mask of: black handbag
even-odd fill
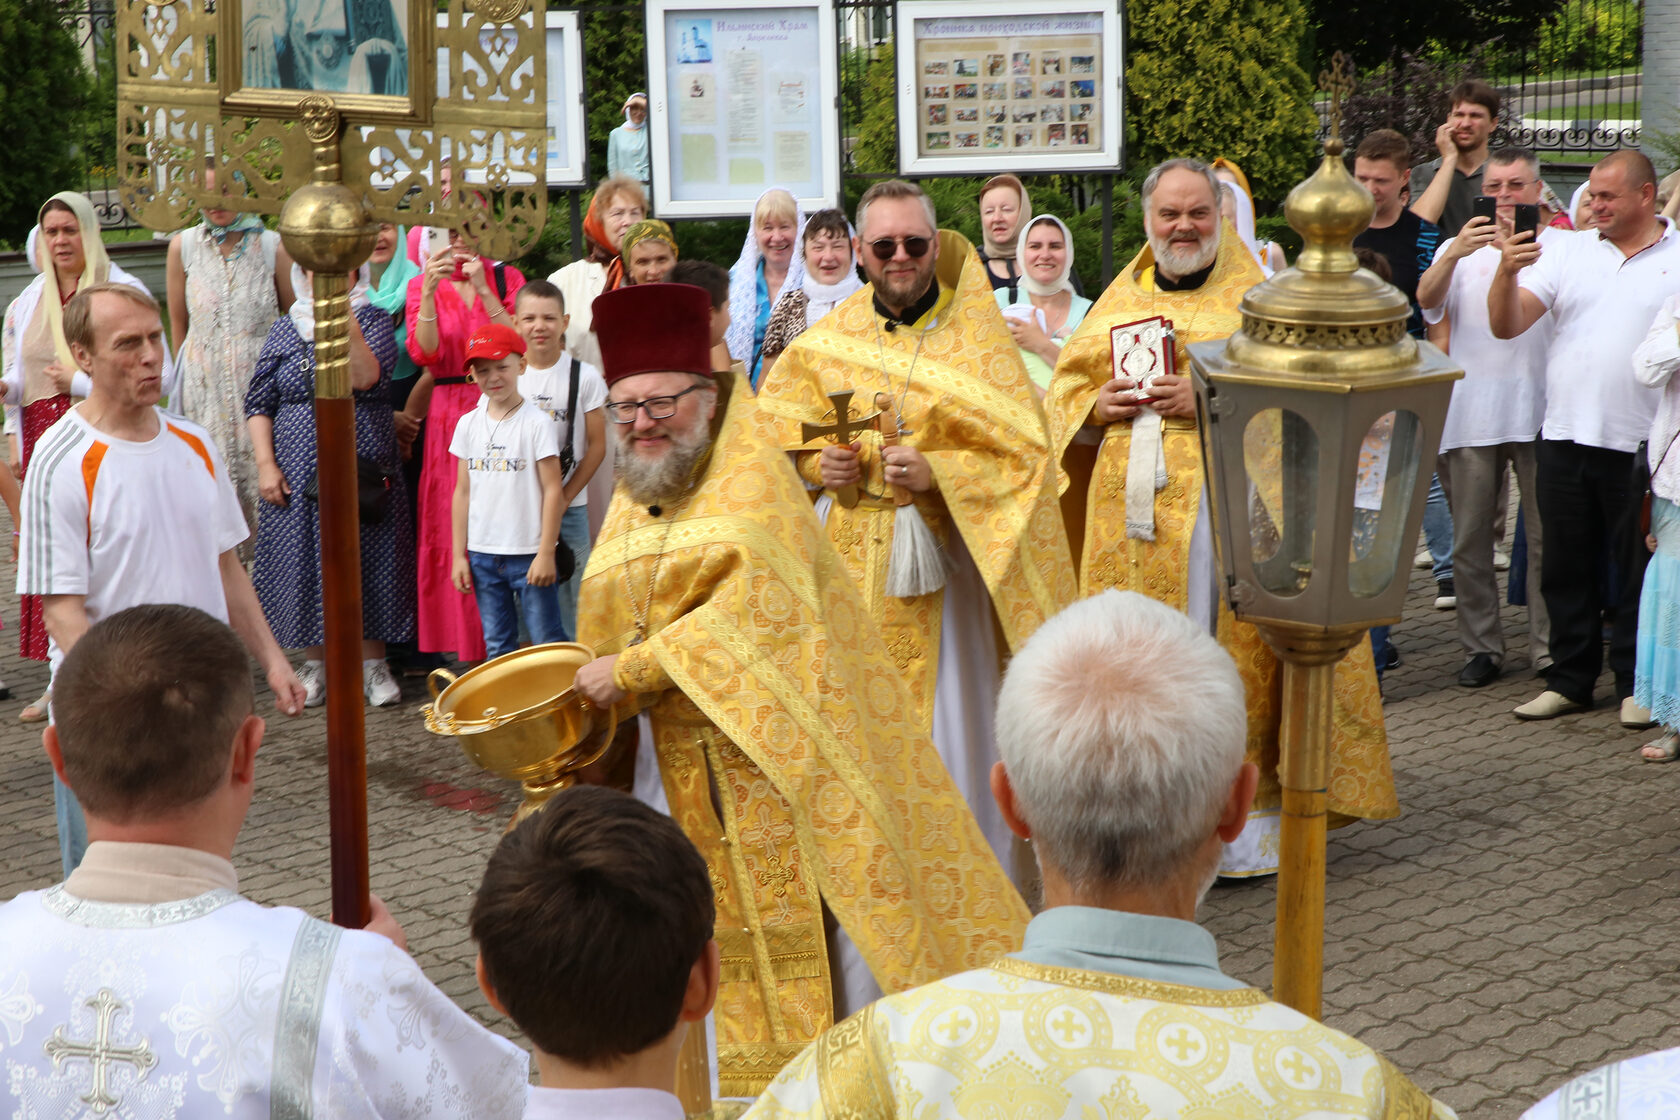
[[[382,522],[388,514],[395,480],[379,463],[366,457],[358,455],[356,459],[358,515],[361,524],[374,524]],[[302,493],[306,499],[318,503],[318,476],[313,475]]]

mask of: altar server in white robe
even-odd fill
[[[56,723],[43,737],[55,771],[81,798],[92,843],[80,867],[57,887],[20,894],[0,909],[0,1112],[15,1117],[99,1116],[156,1120],[196,1117],[520,1117],[527,1094],[528,1059],[517,1047],[480,1026],[428,981],[402,948],[403,932],[377,900],[368,930],[342,930],[289,907],[266,907],[241,897],[230,856],[249,807],[264,722],[254,714],[249,663],[234,632],[202,611],[179,605],[148,605],[121,611],[94,625],[66,656],[55,678]]]
[[[1110,590],[1068,608],[1042,626],[1015,655],[1000,692],[992,789],[1006,822],[1032,844],[1043,880],[1044,911],[1028,926],[1022,950],[985,967],[885,998],[824,1033],[771,1084],[747,1118],[1136,1115],[1156,1118],[1213,1116],[1454,1117],[1374,1051],[1220,972],[1213,938],[1193,922],[1196,906],[1215,876],[1224,846],[1243,829],[1257,781],[1257,767],[1244,761],[1247,716],[1242,683],[1230,656],[1189,617],[1137,593]]]

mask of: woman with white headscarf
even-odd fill
[[[1275,271],[1268,263],[1257,240],[1252,204],[1243,192],[1231,182],[1221,180],[1221,209],[1223,217],[1229,222],[1250,252],[1264,275],[1271,276]]]
[[[141,281],[109,261],[91,203],[83,193],[67,191],[52,195],[39,210],[34,263],[40,272],[8,307],[0,333],[5,405],[22,405],[20,432],[20,470],[26,474],[37,440],[92,388],[90,378],[78,369],[62,330],[62,307],[78,292],[96,283],[123,283],[151,295]],[[46,661],[49,653],[40,597],[24,595],[21,599],[21,654],[27,658]],[[19,714],[26,723],[46,720],[49,691]],[[167,395],[173,389],[174,363],[165,347],[162,392]]]
[[[283,648],[306,650],[298,675],[306,690],[306,706],[317,706],[325,700],[324,634],[319,509],[315,493],[316,454],[314,313],[310,275],[294,264],[290,279],[297,296],[286,314],[273,324],[258,358],[243,401],[260,487],[253,584],[275,638]],[[362,582],[363,682],[365,698],[377,707],[396,703],[402,694],[385,660],[385,643],[414,639],[417,589],[408,493],[402,483],[402,458],[388,396],[398,353],[391,313],[369,302],[369,268],[365,265],[357,272],[350,294],[349,360],[355,419],[358,489],[376,489],[378,477],[386,481],[377,498],[364,503],[359,526]]]
[[[862,288],[864,283],[857,275],[852,245],[855,234],[843,211],[831,208],[816,212],[807,219],[801,238],[801,250],[805,274],[798,286],[786,287],[771,314],[763,342],[762,365],[766,371],[798,335],[832,311],[841,302]]]
[[[1075,250],[1069,229],[1059,218],[1047,214],[1035,215],[1017,234],[1016,259],[1020,268],[1019,285],[1026,298],[1011,304],[1007,287],[994,292],[1034,385],[1042,392],[1047,390],[1062,346],[1082,322],[1093,301],[1076,293],[1070,280]]]
[[[628,97],[623,107],[624,123],[611,131],[608,144],[607,159],[609,176],[624,174],[638,181],[646,191],[650,181],[649,135],[646,126],[648,105],[646,93],[638,91]]]
[[[796,199],[788,190],[773,186],[758,197],[740,257],[730,271],[729,307],[731,322],[724,340],[733,359],[746,365],[753,388],[761,382],[763,370],[762,351],[770,314],[783,289],[799,288],[805,276],[804,261],[798,250],[806,219]]]
[[[1247,230],[1242,235],[1267,277],[1287,266],[1287,261],[1282,247],[1275,242],[1258,242],[1253,197],[1246,175],[1236,163],[1222,157],[1213,161],[1211,166],[1218,180],[1234,187],[1235,204],[1239,218],[1245,208],[1247,213]]]

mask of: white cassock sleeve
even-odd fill
[[[427,1116],[516,1120],[523,1115],[529,1084],[529,1057],[520,1047],[484,1028],[428,980],[409,956],[379,934],[346,930],[335,954],[317,1049],[313,1085],[317,1116],[335,1118],[407,1118]]]

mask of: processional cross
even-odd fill
[[[116,1012],[127,1009],[108,988],[103,988],[85,1004],[97,1013],[93,1040],[84,1042],[67,1038],[65,1025],[58,1026],[44,1045],[45,1054],[52,1059],[54,1071],[61,1070],[67,1061],[85,1059],[91,1066],[91,1087],[81,1098],[96,1115],[103,1115],[121,1103],[121,1097],[109,1091],[109,1068],[112,1063],[125,1063],[136,1067],[138,1079],[143,1080],[148,1072],[158,1064],[158,1058],[144,1037],[134,1046],[114,1046],[110,1040]]]
[[[354,416],[349,370],[348,272],[368,259],[383,222],[454,229],[483,256],[516,257],[537,240],[546,216],[547,52],[542,0],[387,0],[391,18],[363,43],[337,37],[349,65],[293,78],[277,62],[313,54],[308,44],[292,42],[290,27],[248,0],[121,0],[117,14],[118,150],[123,204],[139,222],[156,230],[182,229],[202,207],[280,216],[279,231],[292,258],[314,274],[315,405],[326,663],[333,919],[357,929],[369,921],[365,741],[360,653],[362,611]],[[445,165],[452,172],[453,191],[442,184]]]

